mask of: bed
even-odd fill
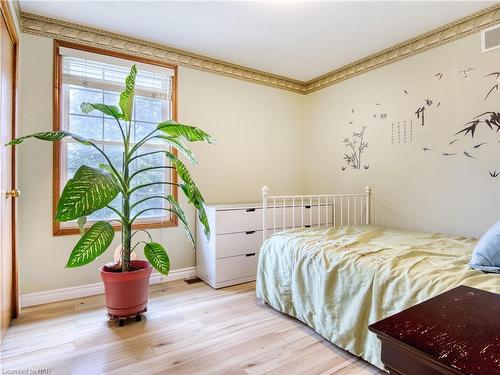
[[[370,189],[366,193],[338,195],[273,197],[264,192],[263,216],[265,241],[260,252],[256,291],[257,297],[275,309],[298,319],[311,327],[329,341],[378,367],[384,368],[380,358],[380,344],[376,336],[367,329],[368,325],[459,285],[468,285],[500,294],[500,275],[483,273],[469,268],[468,264],[476,239],[433,233],[425,233],[370,225]],[[318,220],[312,220],[316,214]]]

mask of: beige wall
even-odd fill
[[[482,112],[500,109],[500,93],[494,92],[486,102],[483,98],[496,81],[482,77],[493,71],[499,71],[500,49],[484,54],[480,53],[480,35],[472,36],[340,83],[306,96],[184,68],[179,68],[179,120],[202,127],[218,139],[218,146],[197,144],[192,147],[201,163],[191,171],[209,202],[257,201],[262,184],[269,185],[271,193],[330,193],[362,191],[366,184],[373,188],[373,214],[375,223],[415,229],[478,236],[500,216],[500,176],[495,179],[489,176],[489,171],[500,170],[500,135],[481,124],[474,138],[453,135],[466,123]],[[97,267],[111,258],[110,252],[98,262],[78,269],[66,270],[64,266],[70,250],[77,240],[76,236],[52,237],[51,232],[51,183],[52,149],[49,143],[31,142],[19,148],[19,187],[24,193],[19,203],[20,294],[85,284],[99,281]],[[24,134],[50,129],[52,122],[52,40],[22,33],[21,41],[19,133]],[[181,228],[153,230],[154,237],[166,246],[171,257],[173,270],[194,265],[193,253]],[[363,156],[368,169],[342,171],[345,148],[341,141],[364,125],[369,146]],[[413,120],[413,143],[391,144],[391,123]],[[426,110],[426,125],[421,127],[413,112],[428,98],[435,103]],[[457,72],[470,67],[475,68],[469,81]],[[194,212],[190,207],[186,212],[194,225]],[[471,152],[477,159],[463,157],[463,150]],[[372,115],[387,113],[385,120]],[[477,149],[471,147],[482,142],[489,142]],[[434,77],[439,71],[444,74],[441,80]],[[454,139],[460,139],[451,146],[447,144]],[[444,152],[458,155],[445,157]],[[433,149],[424,153],[424,146]]]
[[[219,140],[217,146],[194,144],[193,149],[200,163],[191,170],[193,175],[208,202],[259,201],[261,185],[266,184],[281,192],[301,192],[303,188],[302,143],[302,112],[303,99],[301,95],[198,71],[179,68],[179,120],[202,127]],[[80,285],[100,281],[98,266],[112,259],[110,250],[99,261],[77,269],[64,269],[67,258],[79,236],[65,236],[53,237],[51,233],[52,169],[52,144],[32,140],[18,147],[19,163],[19,188],[23,194],[19,202],[19,225],[20,289],[21,294]],[[20,56],[19,115],[19,135],[52,129],[52,61],[53,55],[52,40],[22,33]],[[182,228],[151,230],[155,239],[166,246],[170,256],[173,270],[194,265],[194,252],[190,247]],[[186,212],[192,225],[194,225],[194,212],[190,207]]]
[[[306,189],[312,193],[363,191],[365,184],[372,187],[374,203],[373,208],[375,222],[392,226],[473,236],[479,236],[500,217],[500,178],[491,178],[488,172],[500,169],[500,134],[480,124],[474,138],[454,135],[464,124],[485,111],[500,111],[500,92],[495,92],[485,101],[485,95],[495,83],[495,78],[482,78],[488,73],[500,70],[500,49],[482,54],[480,50],[480,33],[370,72],[314,93],[305,98],[305,120]],[[341,141],[362,126],[366,126],[366,139],[369,145],[363,156],[365,165],[369,165],[369,169],[354,170],[349,167],[342,171],[345,148]],[[391,123],[413,120],[413,143],[391,145]],[[434,103],[425,113],[426,123],[422,128],[414,113],[429,97]],[[471,73],[471,80],[462,78],[457,72],[470,67],[475,68]],[[463,150],[473,153],[477,160],[464,157]],[[481,142],[489,142],[476,150],[472,146]],[[387,113],[385,120],[372,115]],[[445,157],[441,153],[457,153],[458,155]],[[451,146],[447,144],[455,138],[460,140]],[[444,74],[441,80],[434,76],[439,72]],[[425,146],[433,151],[422,151]]]

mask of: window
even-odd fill
[[[138,70],[132,124],[132,142],[138,141],[154,129],[159,122],[175,118],[175,67],[165,66],[135,60],[127,56],[110,56],[108,52],[82,49],[83,47],[56,42],[55,47],[56,80],[54,126],[55,130],[66,130],[92,140],[107,153],[116,167],[121,168],[123,150],[121,133],[113,118],[94,111],[84,115],[79,107],[82,102],[101,103],[118,106],[119,96],[123,88],[125,79],[132,65],[136,63]],[[82,164],[95,167],[104,162],[102,155],[96,150],[67,138],[55,145],[54,188],[54,208],[65,184]],[[134,226],[138,228],[172,226],[177,224],[176,217],[163,210],[151,210],[142,214]],[[176,175],[171,173],[171,169],[149,171],[134,178],[133,185],[142,184],[155,181],[176,181]],[[139,190],[135,197],[136,201],[151,195],[165,195],[172,194],[177,198],[177,188],[167,185],[155,185]],[[169,163],[164,154],[158,153],[136,159],[131,171],[144,168],[152,164],[158,165]],[[54,235],[79,233],[75,222],[62,223],[54,222]],[[89,221],[115,219],[116,215],[112,210],[104,208],[87,217]],[[167,208],[168,202],[163,199],[152,199],[144,202],[136,209],[141,210],[151,207],[160,207]],[[165,146],[152,140],[141,148],[141,153],[162,150]],[[116,208],[120,207],[121,199],[120,194],[110,205]]]

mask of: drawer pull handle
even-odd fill
[[[312,226],[310,225],[304,225],[305,228],[309,228]]]
[[[245,254],[246,258],[247,257],[255,256],[257,254],[255,253],[248,253],[250,254]]]
[[[311,205],[307,205],[303,207],[306,209],[310,209],[311,207]]]
[[[246,231],[247,236],[248,235],[256,233],[255,232],[255,230],[251,231]]]
[[[254,208],[250,208],[245,210],[247,211],[245,212],[255,212],[256,209]]]

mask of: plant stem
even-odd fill
[[[126,185],[126,193],[122,194],[122,214],[124,218],[122,225],[122,244],[121,267],[122,272],[127,272],[130,268],[131,238],[132,234],[132,224],[130,220],[131,209],[130,208],[130,195],[128,191],[130,186],[129,176],[128,153],[128,145],[125,146],[125,151],[123,155],[123,179]]]

